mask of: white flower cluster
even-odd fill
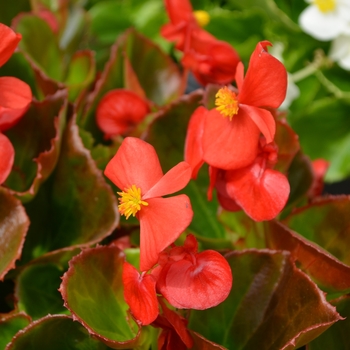
[[[350,0],[304,0],[311,4],[301,13],[299,20],[299,24],[304,31],[317,39],[323,41],[333,40],[332,41],[329,57],[338,63],[343,68],[350,71]]]

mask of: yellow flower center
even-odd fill
[[[336,5],[336,0],[314,0],[315,5],[316,5],[321,12],[325,13],[330,12],[334,10]]]
[[[129,188],[125,189],[125,191],[121,192],[116,192],[122,197],[119,200],[120,204],[118,205],[119,211],[121,214],[126,216],[127,220],[131,215],[135,216],[136,213],[140,210],[141,210],[141,205],[148,206],[147,202],[141,200],[141,189],[133,185]]]
[[[228,88],[226,86],[222,88],[217,92],[215,102],[216,108],[223,116],[228,117],[229,117],[230,121],[232,120],[233,116],[237,114],[239,109],[238,104],[237,95]]]
[[[193,14],[199,26],[204,27],[210,22],[210,18],[209,14],[205,11],[201,10],[196,10],[198,11],[194,11]]]

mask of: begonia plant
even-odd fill
[[[158,349],[302,350],[349,349],[350,305],[350,198],[349,47],[350,9],[347,1],[227,0],[71,0],[67,1],[35,0],[0,3],[0,348],[5,350]]]

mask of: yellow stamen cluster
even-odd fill
[[[315,5],[318,7],[321,12],[325,13],[330,12],[334,10],[336,5],[336,0],[314,0]]]
[[[127,220],[131,215],[135,216],[136,213],[140,210],[141,210],[141,205],[148,206],[147,202],[141,200],[141,189],[137,187],[133,184],[131,187],[122,192],[116,192],[122,197],[118,199],[120,203],[118,206],[120,214],[127,216],[126,217]]]
[[[199,26],[204,27],[210,22],[210,16],[206,11],[200,10],[196,10],[198,11],[194,11],[193,14]]]
[[[237,95],[228,88],[226,86],[222,88],[217,92],[215,102],[216,108],[223,116],[228,117],[229,117],[230,121],[232,120],[233,116],[237,114],[239,109],[238,104]]]

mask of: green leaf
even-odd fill
[[[90,152],[84,147],[79,136],[79,130],[72,116],[63,135],[61,153],[55,171],[47,182],[42,186],[35,199],[26,205],[27,210],[32,222],[24,249],[26,254],[24,261],[28,261],[49,251],[71,246],[88,246],[100,241],[112,233],[119,223],[119,215],[116,198],[91,156]]]
[[[324,158],[330,162],[330,167],[326,175],[326,181],[330,182],[341,180],[350,175],[350,153],[347,151],[350,146],[349,121],[349,104],[339,100],[329,98],[325,98],[311,103],[299,112],[298,117],[295,121],[291,120],[291,124],[293,128],[299,136],[301,146],[304,152],[309,155],[311,159]]]
[[[29,265],[22,270],[16,280],[16,286],[15,295],[19,302],[19,310],[24,311],[34,319],[38,319],[48,314],[58,314],[67,311],[63,306],[62,298],[58,290],[63,272],[61,268],[55,264],[48,263]]]
[[[350,247],[350,231],[349,222],[350,200],[349,196],[329,196],[318,200],[296,211],[284,220],[288,227],[297,232],[307,239],[319,245],[345,264],[350,265],[350,257],[349,253]]]
[[[293,349],[309,342],[341,318],[334,308],[325,299],[324,295],[309,278],[309,277],[295,267],[289,253],[277,251],[252,249],[240,252],[232,252],[226,256],[231,267],[234,278],[233,286],[230,294],[226,300],[215,308],[202,311],[191,311],[189,328],[201,334],[208,339],[231,349]]]
[[[4,277],[9,270],[15,268],[15,261],[20,258],[25,238],[29,225],[29,219],[21,202],[9,193],[4,187],[0,187],[0,266],[0,280],[3,280]]]
[[[89,87],[93,80],[95,76],[95,65],[93,53],[92,51],[79,51],[74,54],[70,63],[68,73],[65,79],[65,84],[67,85],[69,93],[69,100],[74,102],[83,91]]]
[[[19,122],[6,133],[14,146],[15,150],[15,159],[13,169],[5,183],[12,191],[24,201],[28,201],[34,197],[42,183],[47,179],[54,169],[59,156],[63,130],[66,122],[66,113],[67,103],[65,90],[60,90],[55,94],[40,102],[33,101],[29,109]]]
[[[49,315],[41,319],[33,322],[22,331],[16,335],[6,349],[7,350],[77,350],[107,350],[108,348],[90,336],[87,330],[77,322],[74,322],[72,318],[64,315]]]
[[[348,335],[350,324],[350,296],[348,295],[330,302],[337,308],[337,311],[346,319],[336,323],[308,345],[309,350],[320,350],[329,349],[346,350],[350,348],[350,339]]]
[[[17,17],[14,26],[14,30],[22,34],[22,39],[19,44],[20,51],[23,51],[32,62],[45,72],[47,76],[57,81],[61,81],[63,69],[63,60],[62,54],[59,49],[57,39],[46,21],[33,14],[27,13],[23,13]]]
[[[14,335],[20,330],[24,328],[29,324],[31,320],[29,316],[21,312],[0,317],[0,348],[5,350],[6,345],[10,342]]]
[[[140,329],[136,322],[128,315],[127,311],[129,307],[124,300],[123,293],[122,272],[122,268],[125,255],[116,247],[99,246],[99,247],[82,251],[82,253],[72,259],[69,263],[70,267],[63,277],[60,289],[67,308],[73,313],[74,317],[86,327],[90,333],[110,346],[114,348],[131,348],[137,344],[140,333]]]

